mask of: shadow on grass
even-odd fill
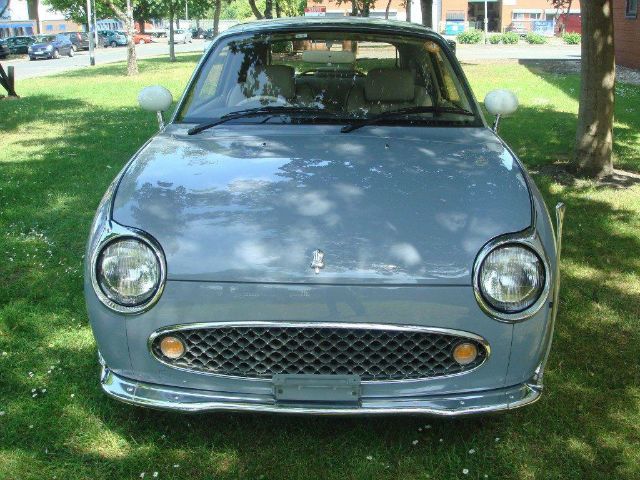
[[[614,131],[614,164],[616,168],[626,169],[636,172],[640,172],[640,109],[640,86],[617,82],[616,89],[615,120]],[[519,63],[550,85],[559,89],[575,100],[579,100],[580,90],[580,78],[579,73],[568,74],[564,73],[573,69],[566,66],[572,62],[558,61],[520,60]],[[567,152],[571,154],[575,139],[575,130],[577,126],[577,115],[572,124],[565,122],[558,122],[551,107],[548,112],[550,121],[542,125],[548,124],[552,129],[559,128],[565,136],[566,143],[572,148]],[[547,132],[539,132],[543,134],[541,141],[546,140]]]
[[[26,232],[34,223],[52,239],[52,261],[42,269],[23,256],[10,265],[0,262],[0,349],[10,351],[13,361],[0,363],[0,399],[7,412],[0,434],[1,452],[16,460],[22,469],[7,478],[41,478],[44,470],[59,477],[137,478],[141,472],[161,471],[162,478],[422,478],[455,478],[467,467],[477,479],[487,473],[493,478],[594,478],[631,477],[640,474],[631,451],[637,447],[638,399],[631,386],[638,383],[640,367],[636,351],[640,338],[635,322],[640,315],[640,295],[612,277],[637,274],[640,239],[633,231],[638,222],[637,211],[613,208],[609,203],[592,198],[586,187],[568,185],[561,198],[568,204],[563,271],[564,279],[557,335],[547,375],[547,392],[538,404],[510,414],[454,420],[429,419],[424,417],[318,418],[265,415],[214,414],[187,416],[139,409],[110,401],[99,391],[95,346],[89,341],[75,341],[89,336],[87,326],[77,327],[78,321],[86,322],[79,272],[67,273],[68,264],[79,265],[94,208],[116,171],[155,129],[148,116],[134,108],[125,110],[95,109],[78,100],[60,102],[50,95],[24,99],[26,107],[10,126],[37,120],[44,111],[71,128],[32,159],[3,165],[2,222]],[[532,165],[545,165],[571,149],[567,137],[576,116],[547,109],[525,108],[517,121],[504,121],[504,135],[523,158],[534,158]],[[27,372],[41,368],[60,358],[60,374],[54,372],[48,394],[33,400],[29,392],[34,385]],[[2,244],[4,252],[26,252],[23,237],[6,235]],[[542,175],[536,180],[550,205],[559,200],[550,180]],[[19,140],[22,147],[38,151],[39,139]],[[63,206],[47,198],[67,198]],[[38,426],[29,433],[30,423]]]

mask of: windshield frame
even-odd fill
[[[435,42],[440,48],[443,55],[449,63],[453,72],[457,76],[464,93],[468,99],[475,121],[467,124],[453,125],[460,128],[470,128],[487,127],[486,120],[461,66],[447,41],[436,33],[426,29],[422,31],[410,29],[402,31],[392,31],[374,23],[325,23],[319,22],[312,24],[293,24],[285,26],[269,27],[265,25],[261,28],[246,30],[232,28],[219,35],[200,59],[181,96],[171,118],[169,123],[180,125],[193,125],[197,122],[186,122],[179,119],[189,102],[189,95],[195,87],[201,72],[212,55],[218,51],[220,47],[225,45],[232,41],[243,41],[262,38],[266,36],[282,34],[296,34],[314,32],[327,32],[368,34],[393,37],[391,38],[405,37],[411,39],[427,40]],[[381,126],[395,126],[418,127],[432,126],[430,122],[415,120],[409,120],[401,124],[396,121],[376,123]],[[353,119],[345,118],[339,122],[318,122],[329,124],[351,124]],[[441,126],[448,127],[447,122],[443,122]]]

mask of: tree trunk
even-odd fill
[[[388,0],[387,3],[385,11],[385,19],[387,19],[389,18],[389,14],[391,2],[393,0]]]
[[[175,14],[173,2],[171,2],[169,8],[169,55],[171,63],[176,61],[175,53],[174,36],[174,25],[173,25]]]
[[[7,73],[4,69],[0,63],[0,84],[7,92],[9,97],[19,98],[15,90],[15,82],[14,67],[9,65]]]
[[[273,0],[265,0],[265,9],[264,18],[268,19],[272,19],[273,17]]]
[[[262,14],[258,9],[256,5],[255,0],[248,0],[249,2],[250,7],[254,16],[259,20],[259,19],[263,19],[263,15]]]
[[[357,1],[358,0],[353,0],[351,1],[352,5],[351,12],[351,16],[358,16],[359,12]]]
[[[406,22],[410,22],[412,21],[411,14],[411,0],[405,0]]]
[[[131,3],[131,0],[127,0],[126,5],[126,11],[122,11],[118,6],[114,4],[112,0],[107,0],[106,3],[111,10],[113,11],[117,18],[124,22],[128,39],[127,46],[127,75],[137,75],[139,71],[137,63],[137,57],[135,48],[135,44],[133,40],[134,29],[133,10]]]
[[[421,0],[422,25],[433,29],[433,19],[432,12],[433,0]]]
[[[40,30],[39,6],[39,0],[27,0],[27,6],[28,16],[30,20],[35,20],[36,28],[36,33],[38,34],[42,33]]]
[[[370,1],[372,0],[365,0],[363,1],[362,16],[365,17],[369,17],[370,15]]]
[[[575,150],[573,165],[578,174],[596,178],[611,174],[613,170],[612,158],[615,73],[615,61],[613,31],[612,0],[581,0],[582,30],[581,61],[581,87]]]
[[[127,45],[127,75],[130,76],[137,75],[139,71],[135,46],[133,37],[135,32],[134,29],[133,8],[132,10],[131,0],[127,0],[126,5],[127,9],[126,22],[126,28],[128,40]]]
[[[214,37],[218,35],[219,33],[219,23],[222,5],[222,0],[215,0],[215,7],[213,23],[213,33]]]
[[[279,0],[274,0],[276,15],[277,18],[281,18],[282,14],[282,13]]]

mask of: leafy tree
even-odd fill
[[[613,34],[613,17],[612,0],[580,0],[582,21],[581,68],[581,86],[575,151],[573,166],[579,174],[596,178],[611,174],[613,170],[612,155],[615,88],[615,58]]]

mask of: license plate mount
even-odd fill
[[[277,402],[310,402],[333,403],[358,403],[361,395],[361,381],[359,375],[327,375],[305,374],[275,374],[272,379],[274,395]]]

